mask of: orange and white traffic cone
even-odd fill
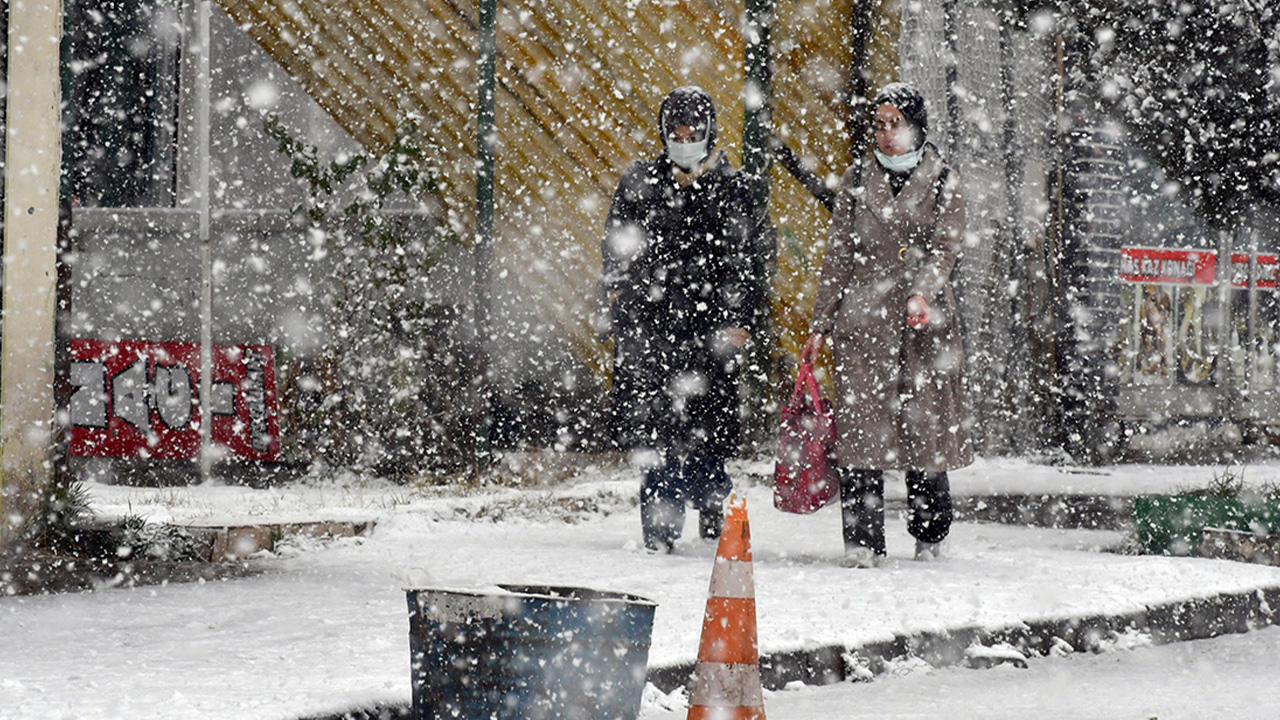
[[[735,497],[729,501],[729,511],[723,527],[711,579],[699,651],[690,691],[690,707],[687,720],[765,720],[759,662],[750,535],[745,501]]]

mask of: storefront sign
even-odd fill
[[[1277,255],[1255,255],[1252,267],[1252,278],[1254,282],[1254,286],[1260,289],[1275,289],[1277,285]],[[1249,267],[1249,255],[1244,253],[1234,253],[1231,257],[1231,282],[1233,287],[1240,288],[1247,288],[1249,284],[1246,279],[1250,276]]]
[[[200,345],[191,343],[165,343],[138,341],[71,340],[71,379],[73,389],[69,410],[71,422],[70,454],[74,456],[99,456],[153,458],[196,458],[200,449]],[[273,347],[267,345],[214,346],[211,407],[211,441],[231,456],[250,460],[275,461],[279,452],[279,424]]]
[[[1193,285],[1211,285],[1215,282],[1216,264],[1216,254],[1212,251],[1181,249],[1142,248],[1125,247],[1121,249],[1121,279],[1128,282],[1147,284]]]

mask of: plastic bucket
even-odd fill
[[[460,720],[636,720],[645,680],[655,603],[637,596],[573,587],[499,585],[493,592],[438,589],[406,590],[410,616],[410,645],[414,718]]]

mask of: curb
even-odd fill
[[[1131,613],[1031,621],[1000,629],[965,627],[944,631],[896,635],[893,639],[854,647],[831,645],[805,650],[769,653],[760,657],[759,666],[763,688],[775,691],[796,680],[813,686],[866,679],[866,673],[881,675],[895,662],[916,657],[936,668],[966,663],[970,648],[1009,645],[1026,656],[1046,656],[1064,641],[1075,652],[1101,652],[1106,642],[1125,632],[1146,632],[1157,645],[1242,633],[1280,623],[1280,584],[1237,593],[1227,593],[1154,605]],[[391,703],[326,715],[309,716],[304,720],[386,720],[411,717],[410,705]],[[667,694],[689,683],[696,662],[650,668],[645,680]]]
[[[1150,606],[1143,610],[1111,616],[1104,615],[1031,621],[1000,629],[964,627],[944,631],[894,635],[894,639],[855,647],[832,645],[805,650],[771,653],[760,657],[760,670],[764,687],[775,691],[796,680],[816,686],[851,680],[859,667],[879,676],[894,662],[916,657],[937,668],[965,662],[969,648],[1008,644],[1026,656],[1045,656],[1064,641],[1076,652],[1099,652],[1106,641],[1124,632],[1148,633],[1156,645],[1207,638],[1265,627],[1280,622],[1280,585],[1247,591],[1196,598]],[[695,664],[683,664],[649,669],[648,682],[668,693],[686,684]]]
[[[1079,493],[995,493],[957,494],[953,486],[952,497],[955,520],[963,522],[986,522],[1063,529],[1127,530],[1133,527],[1134,495],[1114,495]],[[886,500],[886,510],[900,511],[906,509],[906,499],[899,497]],[[757,485],[772,486],[772,477],[754,474],[747,476]]]
[[[1126,530],[1132,528],[1134,497],[1079,494],[995,494],[987,495],[953,496],[953,504],[957,522],[987,522],[1061,529]]]
[[[200,541],[204,561],[216,563],[243,560],[261,551],[274,551],[277,541],[289,537],[300,537],[321,540],[350,537],[367,537],[376,525],[373,521],[308,521],[306,522],[247,524],[240,525],[197,522],[178,524],[173,526],[189,533]]]

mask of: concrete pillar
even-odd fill
[[[50,451],[55,403],[53,388],[54,374],[56,288],[56,264],[60,155],[60,46],[62,27],[61,0],[11,0],[8,4],[9,61],[6,139],[3,276],[3,316],[0,345],[0,547],[15,535],[28,519],[36,499],[52,477]]]

